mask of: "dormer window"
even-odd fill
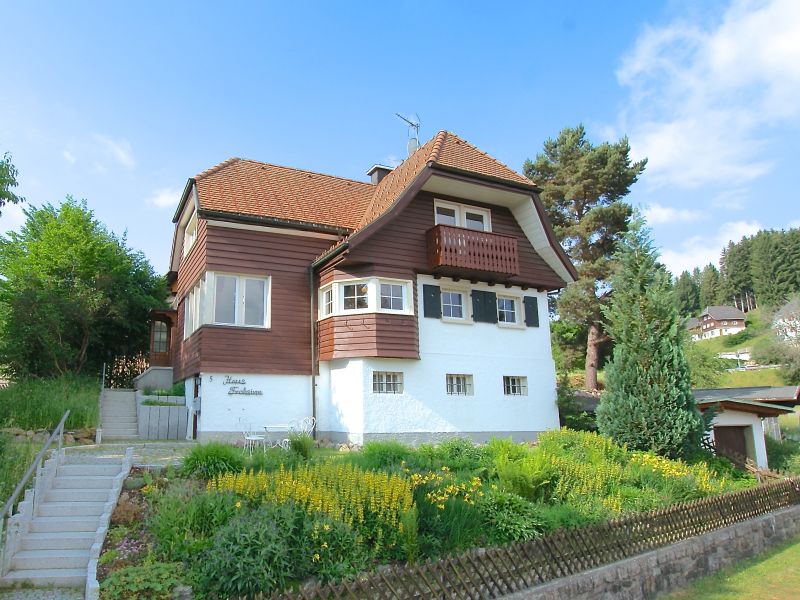
[[[435,217],[435,224],[459,227],[480,231],[491,232],[491,212],[487,209],[480,208],[468,205],[449,202],[437,199],[434,203]]]

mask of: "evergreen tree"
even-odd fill
[[[677,279],[675,283],[674,292],[676,307],[680,315],[685,316],[694,316],[700,311],[700,303],[699,288],[688,271],[683,271]]]
[[[723,251],[720,261],[721,295],[724,304],[736,304],[740,307],[746,296],[752,294],[753,289],[750,265],[751,238],[746,237],[737,243],[731,241]]]
[[[558,239],[578,270],[579,279],[563,292],[558,300],[557,311],[562,318],[582,325],[587,333],[585,365],[585,387],[590,390],[597,389],[597,372],[601,345],[608,340],[604,330],[601,308],[606,301],[607,279],[611,271],[611,257],[619,240],[626,230],[633,209],[622,201],[645,168],[646,160],[632,162],[629,157],[630,147],[626,137],[613,144],[605,142],[595,147],[586,137],[584,126],[564,128],[556,139],[547,139],[543,153],[537,155],[534,161],[527,160],[524,165],[524,174],[542,187],[541,199]]]
[[[699,287],[699,297],[701,309],[722,303],[719,272],[714,265],[708,264],[702,271]]]
[[[606,366],[606,390],[597,409],[597,423],[600,432],[632,448],[651,451],[670,457],[687,456],[697,449],[704,431],[704,421],[696,407],[691,388],[690,373],[683,349],[685,339],[684,320],[679,316],[674,304],[670,275],[658,261],[658,254],[642,221],[638,219],[633,222],[624,242],[615,255],[618,266],[611,280],[613,291],[610,305],[603,311],[607,321],[607,329],[615,343],[612,361]]]

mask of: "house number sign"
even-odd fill
[[[234,395],[261,396],[263,395],[263,391],[246,387],[246,378],[238,378],[226,375],[223,381],[223,385],[227,387],[227,395]]]

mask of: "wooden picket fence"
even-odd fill
[[[792,478],[741,491],[679,504],[663,509],[569,530],[560,530],[530,541],[486,549],[478,549],[433,561],[384,567],[351,580],[333,584],[309,584],[295,592],[275,593],[261,598],[275,600],[412,600],[429,599],[478,600],[496,598],[557,579],[621,560],[790,506],[800,504],[800,478]]]

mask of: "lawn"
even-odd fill
[[[725,570],[701,580],[690,588],[668,595],[665,600],[721,600],[744,599],[773,600],[793,600],[800,597],[800,571],[796,568],[800,561],[800,538],[796,538],[764,554],[744,562],[734,568]]]
[[[715,387],[728,388],[752,387],[761,386],[781,386],[786,385],[779,368],[775,368],[773,369],[745,370],[741,371],[730,371],[722,373],[719,384]]]
[[[115,513],[101,560],[103,598],[135,598],[124,595],[134,582],[143,590],[151,584],[168,594],[169,586],[158,582],[190,582],[200,597],[247,597],[293,588],[305,580],[338,581],[386,564],[440,557],[469,549],[531,539],[558,528],[569,528],[752,486],[755,480],[732,469],[725,460],[688,463],[668,460],[648,453],[630,451],[597,434],[564,430],[542,433],[536,447],[497,439],[480,447],[460,438],[413,448],[395,442],[370,442],[357,452],[316,451],[310,439],[294,439],[292,451],[273,450],[248,456],[232,446],[211,443],[194,447],[179,470],[131,477]],[[141,598],[160,598],[142,592]]]
[[[66,376],[58,379],[32,379],[13,382],[5,389],[0,389],[0,427],[16,427],[28,430],[43,429],[52,429],[57,425],[67,409],[71,411],[66,427],[70,430],[96,427],[98,414],[99,380],[89,377]]]

